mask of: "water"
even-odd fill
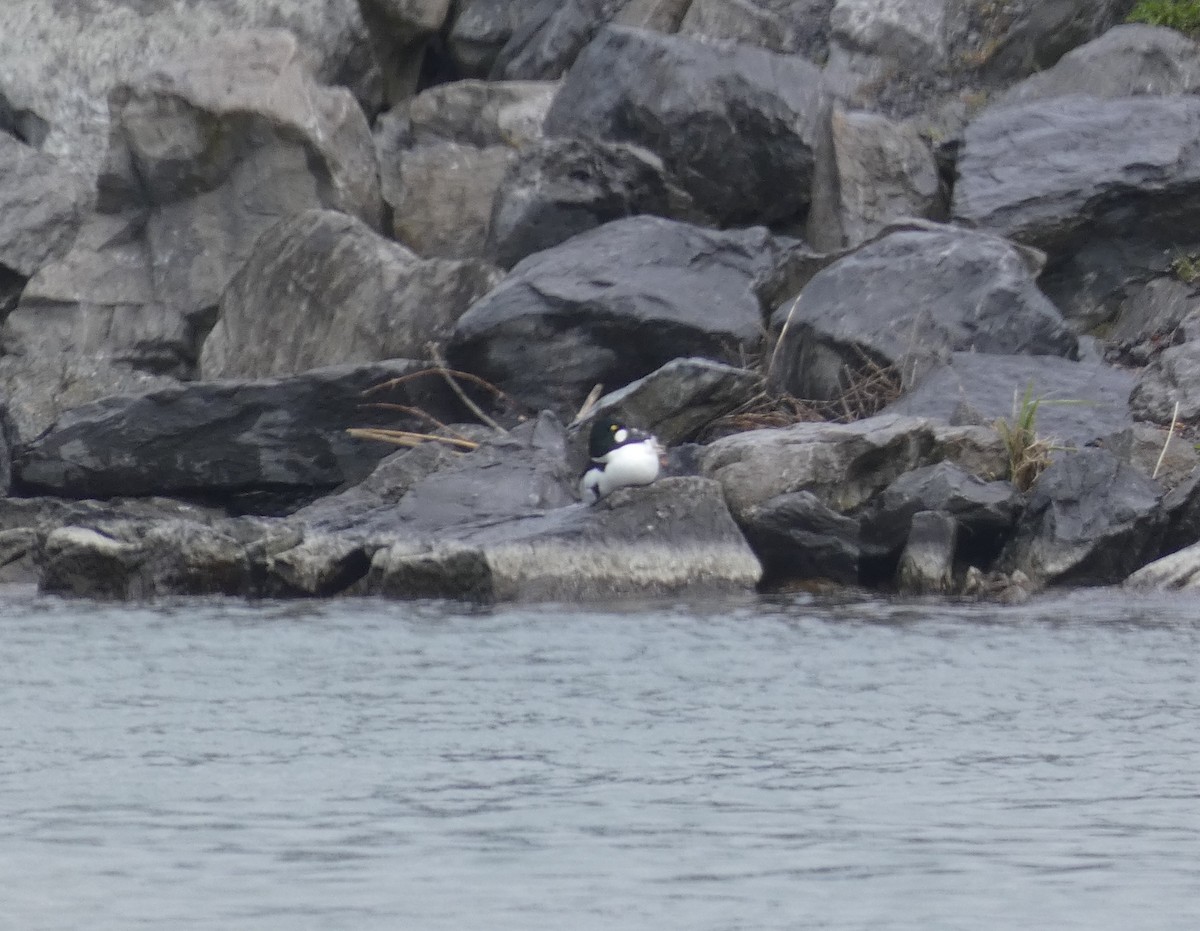
[[[1200,926],[1200,605],[1183,598],[1132,599],[1109,592],[1058,596],[1021,608],[813,601],[631,606],[609,611],[555,607],[468,610],[448,604],[179,602],[140,607],[90,605],[0,593],[0,928],[9,929],[718,929],[1190,929]]]

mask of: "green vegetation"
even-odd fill
[[[1051,461],[1051,452],[1058,448],[1053,440],[1038,434],[1036,427],[1037,413],[1043,398],[1034,396],[1032,381],[1026,387],[1023,396],[1014,395],[1013,412],[1011,418],[999,418],[994,425],[1004,445],[1008,460],[1008,479],[1021,491],[1028,490]]]
[[[1169,268],[1176,278],[1186,284],[1192,284],[1200,279],[1200,253],[1179,251],[1173,259]]]
[[[1200,0],[1139,0],[1127,18],[1127,22],[1169,27],[1194,37],[1200,35]]]

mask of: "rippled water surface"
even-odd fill
[[[1200,603],[1096,593],[1062,596],[1019,608],[801,600],[584,609],[559,606],[470,610],[449,604],[176,602],[135,608],[71,603],[14,592],[0,595],[0,928],[573,929],[1194,929],[1200,926]]]

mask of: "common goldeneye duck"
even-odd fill
[[[645,432],[628,427],[609,416],[597,420],[592,426],[589,442],[589,454],[592,463],[581,478],[580,491],[583,500],[593,504],[619,487],[650,484],[658,477],[663,449],[655,437]]]

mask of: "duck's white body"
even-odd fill
[[[648,437],[640,442],[628,442],[611,450],[603,456],[594,458],[595,464],[584,473],[580,485],[581,496],[585,501],[594,502],[606,496],[617,488],[635,485],[646,485],[652,483],[659,475],[662,449],[655,438]]]

